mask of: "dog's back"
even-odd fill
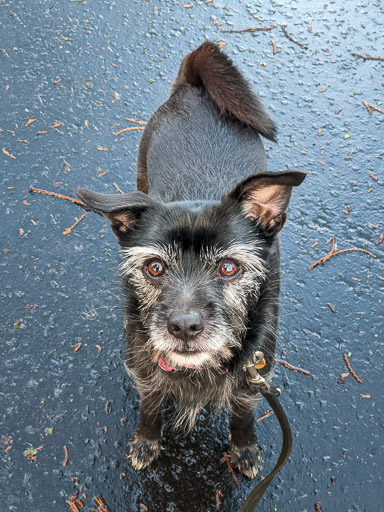
[[[140,146],[138,162],[138,189],[163,202],[190,200],[216,200],[231,189],[238,181],[252,175],[265,172],[267,168],[265,153],[259,134],[271,140],[275,140],[275,127],[256,95],[252,91],[242,76],[232,63],[214,44],[206,42],[183,60],[169,99],[152,116],[144,132]]]

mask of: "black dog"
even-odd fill
[[[247,388],[243,366],[257,349],[265,353],[266,365],[261,372],[265,377],[270,374],[274,356],[279,290],[279,232],[284,224],[292,187],[301,185],[306,173],[296,171],[268,172],[263,145],[259,135],[275,141],[275,126],[244,79],[228,58],[212,43],[206,42],[184,59],[168,100],[153,115],[146,126],[140,145],[138,160],[137,192],[124,195],[103,195],[79,188],[77,194],[90,209],[108,218],[122,248],[124,260],[121,266],[126,294],[125,324],[128,354],[127,367],[134,378],[141,397],[140,423],[130,446],[132,464],[137,470],[146,467],[159,455],[162,429],[161,405],[170,394],[179,402],[173,424],[188,431],[193,428],[197,409],[209,403],[231,407],[230,433],[232,462],[248,477],[255,477],[260,466],[260,452],[254,432],[253,410],[258,400]]]

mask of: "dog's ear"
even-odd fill
[[[136,192],[128,194],[116,194],[112,195],[93,192],[87,189],[75,189],[75,193],[85,204],[85,209],[91,210],[100,215],[103,215],[111,221],[111,228],[117,237],[123,238],[134,225],[144,211],[155,204],[147,195],[141,192]]]
[[[228,197],[235,200],[239,203],[243,213],[247,219],[255,220],[263,230],[273,235],[278,233],[282,228],[286,219],[286,212],[293,187],[301,184],[305,178],[307,173],[298,171],[285,171],[277,173],[264,173],[252,176],[237,185],[230,193]]]

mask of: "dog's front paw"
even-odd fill
[[[240,472],[246,476],[251,479],[256,477],[261,467],[262,458],[261,457],[261,450],[257,444],[252,444],[248,446],[238,447],[232,443],[231,446],[230,457],[233,465],[238,468]]]
[[[130,444],[130,457],[132,465],[135,470],[139,470],[143,469],[152,463],[159,456],[160,452],[161,444],[160,440],[149,440],[134,438]]]

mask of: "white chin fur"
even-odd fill
[[[205,352],[190,355],[186,354],[180,354],[172,352],[168,352],[167,357],[168,361],[174,366],[188,366],[192,365],[197,367],[201,366],[210,359],[211,355],[209,353]]]

